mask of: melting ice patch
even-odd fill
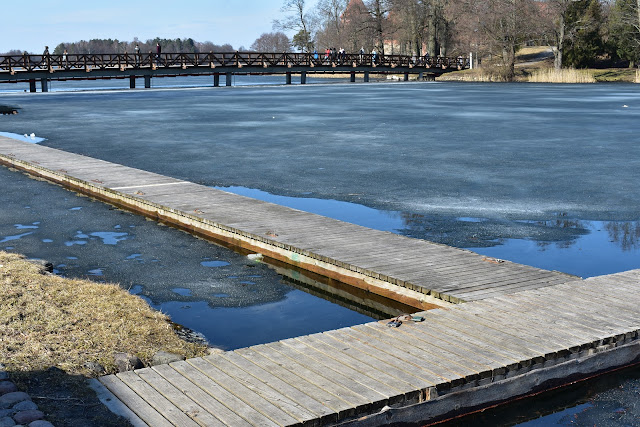
[[[23,237],[34,233],[32,232],[28,232],[22,234],[11,236],[6,236],[4,239],[0,240],[0,243],[4,243],[10,241],[17,240]]]
[[[126,240],[128,233],[106,232],[94,232],[89,235],[103,239],[103,244],[110,245],[116,245],[119,241]]]
[[[36,137],[35,133],[25,134],[22,135],[13,133],[5,132],[0,132],[0,136],[2,136],[26,142],[35,143],[39,143],[44,141],[47,139],[40,137]]]
[[[221,261],[204,261],[200,264],[206,267],[220,267],[230,265],[230,263],[229,262]]]
[[[15,229],[38,229],[39,227],[40,222],[35,222],[30,225],[16,224],[13,225],[17,228]]]

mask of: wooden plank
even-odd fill
[[[438,379],[439,383],[443,382],[452,383],[462,383],[464,378],[475,373],[468,371],[446,359],[440,360],[434,358],[430,358],[428,353],[411,350],[409,346],[401,346],[395,347],[396,343],[386,339],[380,339],[371,335],[366,334],[353,328],[350,328],[342,331],[342,335],[347,336],[351,339],[355,339],[366,345],[372,347],[373,351],[380,353],[382,352],[386,353],[412,369],[420,369]]]
[[[366,335],[360,339],[373,340],[380,345],[386,346],[395,350],[401,353],[403,358],[411,361],[414,363],[424,363],[432,369],[439,372],[448,373],[455,378],[458,377],[463,378],[467,381],[472,381],[478,378],[480,373],[488,370],[489,367],[473,361],[464,360],[460,360],[456,355],[441,348],[436,348],[432,346],[423,346],[416,342],[411,343],[398,339],[403,335],[399,330],[388,328],[390,332],[383,330],[381,325],[371,324],[366,324],[357,326],[352,328],[352,332]]]
[[[381,371],[379,363],[373,366],[353,357],[348,353],[344,351],[338,351],[335,347],[331,347],[318,338],[320,334],[314,334],[314,335],[299,337],[295,339],[313,350],[320,359],[327,360],[331,360],[335,363],[340,363],[351,370],[368,377],[377,380],[390,390],[388,394],[396,393],[405,394],[414,392],[416,387],[398,378],[393,376],[383,369]]]
[[[406,364],[402,364],[397,360],[385,353],[376,352],[373,348],[361,344],[357,341],[351,339],[347,336],[335,335],[333,337],[326,333],[321,334],[315,334],[309,338],[319,342],[327,346],[328,352],[338,352],[341,356],[346,355],[351,357],[357,361],[364,370],[378,372],[382,371],[398,380],[408,384],[416,390],[422,390],[434,386],[436,382],[424,378],[421,372],[408,368]],[[436,378],[430,375],[430,379]]]
[[[222,403],[238,415],[246,420],[252,425],[256,425],[275,426],[280,425],[252,406],[243,401],[207,376],[187,362],[175,362],[171,364],[174,369],[192,382],[196,384],[217,400]]]
[[[167,399],[181,411],[196,422],[199,426],[226,426],[223,422],[210,413],[205,409],[192,400],[184,393],[151,368],[144,368],[136,371],[136,374]]]
[[[109,375],[100,378],[100,382],[112,393],[117,397],[142,420],[151,426],[166,427],[174,426],[162,415],[148,403],[139,396],[120,379],[114,375]]]
[[[255,364],[249,360],[234,352],[220,353],[219,357],[226,359],[228,362],[233,364],[255,378],[259,381],[282,393],[301,407],[312,413],[323,423],[337,422],[337,414],[331,409],[309,395],[299,388],[293,386],[277,376]],[[203,358],[208,361],[213,356],[208,356]]]
[[[141,378],[135,373],[131,371],[116,374],[119,379],[140,396],[172,424],[177,426],[194,427],[198,425],[197,423],[184,413],[160,393]]]
[[[239,349],[233,352],[240,355],[266,371],[281,379],[295,388],[302,390],[303,392],[336,412],[338,419],[342,419],[354,415],[357,406],[331,390],[326,390],[312,382],[313,379],[300,376],[298,372],[293,372],[280,364],[257,352],[252,348]]]
[[[289,339],[280,342],[283,346],[288,348],[288,350],[282,350],[296,357],[296,353],[290,353],[290,351],[295,352],[306,359],[309,358],[314,362],[314,370],[325,373],[332,371],[339,375],[347,385],[350,383],[358,384],[358,387],[363,386],[375,392],[369,399],[370,401],[381,400],[385,400],[388,405],[400,403],[404,400],[404,394],[398,390],[382,382],[375,378],[365,374],[360,371],[349,366],[341,360],[337,360],[330,357],[299,340],[293,339]]]
[[[259,406],[261,412],[270,414],[270,418],[275,419],[282,424],[301,423],[315,418],[315,414],[308,411],[275,389],[260,381],[256,381],[254,377],[230,362],[220,355],[205,358],[192,359],[187,361],[218,382],[224,384],[226,388],[244,401],[250,401],[254,407]]]
[[[370,402],[368,398],[349,388],[338,382],[319,374],[308,368],[308,366],[285,356],[268,345],[253,346],[252,349],[282,366],[282,367],[298,374],[322,389],[341,398],[353,404],[356,408],[356,413],[360,413],[366,409]]]
[[[151,368],[156,372],[177,388],[190,399],[217,417],[226,425],[249,427],[251,424],[206,392],[201,388],[168,365],[159,365]]]

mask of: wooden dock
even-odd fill
[[[164,176],[37,145],[0,137],[0,162],[83,193],[226,244],[263,254],[271,259],[424,309],[422,322],[405,321],[395,329],[383,321],[108,376],[92,383],[107,405],[139,425],[162,426],[193,426],[378,425],[438,420],[622,366],[640,362],[640,270],[584,280],[571,276],[480,256],[472,252],[374,230],[248,198]]]
[[[102,384],[118,399],[111,397],[115,412],[126,415],[138,425],[165,426],[218,426],[358,425],[375,426],[393,423],[412,423],[432,421],[458,415],[466,411],[535,392],[615,367],[640,362],[640,313],[640,269],[628,272],[566,283],[424,312],[424,322],[405,322],[398,328],[387,327],[386,322],[378,322],[266,344],[224,353],[102,377],[93,387],[100,389]]]
[[[412,306],[419,310],[455,303],[478,300],[561,283],[568,279],[568,275],[486,257],[469,251],[354,225],[325,217],[229,193],[193,183],[38,145],[0,137],[0,164],[19,169],[115,205],[173,225],[210,239],[257,253],[309,272],[321,275]]]

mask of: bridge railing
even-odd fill
[[[179,68],[206,67],[210,68],[225,67],[260,67],[264,68],[279,67],[313,67],[350,68],[359,67],[412,68],[416,67],[424,69],[433,68],[449,69],[453,68],[460,69],[469,67],[469,60],[465,57],[421,57],[402,55],[340,54],[328,56],[323,53],[281,53],[235,52],[183,53],[167,53],[157,54],[149,53],[41,55],[26,55],[0,56],[0,72],[8,72],[12,74],[21,72],[69,70],[84,70],[88,72],[93,70],[143,68]]]

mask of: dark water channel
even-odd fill
[[[180,178],[379,229],[471,249],[486,255],[586,277],[640,268],[640,91],[639,85],[505,85],[418,83],[361,85],[335,84],[281,87],[243,87],[34,94],[0,94],[0,103],[22,108],[17,116],[0,116],[0,131],[46,138],[40,144]],[[228,349],[370,321],[375,314],[360,308],[361,314],[305,292],[299,283],[293,283],[263,264],[182,233],[2,168],[0,172],[0,248],[53,261],[59,274],[119,282],[183,324],[203,333],[213,344]],[[544,414],[531,425],[638,425],[638,370],[607,377],[604,386],[571,389],[568,401],[562,391],[548,401],[489,412],[477,418],[477,425],[512,425]]]

